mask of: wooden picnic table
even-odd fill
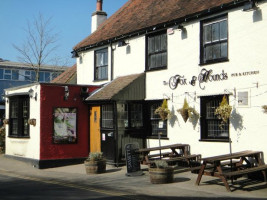
[[[189,155],[190,147],[188,144],[171,144],[173,145],[168,145],[155,147],[149,148],[138,149],[137,152],[141,154],[142,160],[140,161],[144,164],[150,164],[150,159],[152,158],[164,156],[165,157],[178,157],[185,156]],[[169,152],[160,152],[163,150],[172,150]],[[154,151],[155,152],[156,150],[157,154],[152,154],[150,153]],[[158,153],[159,152],[161,153]]]
[[[246,150],[248,151],[235,152],[235,153],[216,156],[212,157],[202,158],[202,164],[199,171],[197,180],[196,181],[196,185],[200,185],[199,184],[203,175],[219,177],[221,179],[225,186],[228,191],[231,191],[229,185],[227,181],[227,178],[231,178],[258,171],[262,171],[265,180],[266,182],[266,175],[267,165],[265,165],[262,158],[263,158],[263,152],[261,151],[256,151]],[[225,162],[227,162],[230,167],[226,170],[223,166],[225,166]],[[233,158],[238,160],[238,162],[232,162]],[[250,161],[253,160],[253,163]],[[229,171],[230,168],[230,173]]]

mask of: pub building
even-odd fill
[[[162,1],[148,0],[133,0],[129,1],[110,17],[102,10],[103,0],[97,0],[97,9],[92,15],[92,33],[74,47],[72,53],[77,62],[77,84],[94,86],[99,87],[80,103],[88,109],[88,122],[77,117],[77,124],[83,124],[88,127],[87,135],[88,139],[87,152],[102,151],[110,163],[117,165],[125,163],[125,146],[130,143],[138,144],[139,148],[148,147],[155,147],[159,145],[159,134],[161,138],[161,145],[167,145],[177,143],[189,144],[191,154],[200,154],[204,157],[246,150],[262,150],[266,161],[265,135],[267,115],[265,109],[267,93],[266,68],[267,62],[265,52],[267,45],[267,40],[265,36],[267,32],[267,0],[252,1],[246,0],[212,0],[203,2],[202,0],[189,1],[175,0]],[[217,116],[216,111],[224,98],[231,109],[230,117],[224,121]],[[171,115],[169,119],[162,121],[159,115],[155,114],[155,110],[161,105],[166,98]],[[184,120],[181,111],[185,103],[194,111],[194,115]],[[21,141],[7,143],[7,150]],[[80,145],[79,140],[69,148],[75,148]],[[7,151],[11,155],[20,156]]]

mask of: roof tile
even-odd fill
[[[109,18],[94,32],[79,43],[72,49],[77,50],[81,48],[96,44],[106,40],[112,39],[119,36],[131,33],[150,27],[152,27],[158,24],[165,23],[185,17],[208,9],[216,7],[233,2],[234,0],[170,0],[130,0],[114,14]]]

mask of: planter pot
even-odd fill
[[[86,170],[86,173],[89,174],[95,174],[102,173],[106,172],[106,162],[105,160],[101,160],[99,161],[86,161],[84,162]]]
[[[151,183],[156,184],[172,183],[173,181],[174,174],[173,169],[174,168],[169,167],[167,168],[162,168],[164,169],[158,168],[149,168],[150,180]]]

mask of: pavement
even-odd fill
[[[143,199],[204,199],[223,199],[227,200],[236,199],[258,199],[267,199],[267,183],[258,181],[254,181],[244,178],[235,180],[233,185],[231,185],[232,192],[227,192],[225,187],[219,179],[213,177],[203,176],[199,186],[195,185],[197,174],[182,170],[175,172],[173,183],[165,184],[151,184],[149,178],[148,167],[144,165],[140,166],[144,174],[140,176],[126,176],[127,171],[126,166],[118,167],[107,165],[107,169],[106,173],[93,175],[87,175],[85,169],[84,164],[73,165],[61,167],[44,169],[38,169],[30,165],[30,164],[0,155],[0,174],[25,179],[32,180],[38,182],[44,182],[54,184],[63,185],[67,187],[74,187],[82,189],[84,188],[89,189],[112,196],[131,196],[131,199],[141,199],[132,197],[137,196],[143,196]]]

